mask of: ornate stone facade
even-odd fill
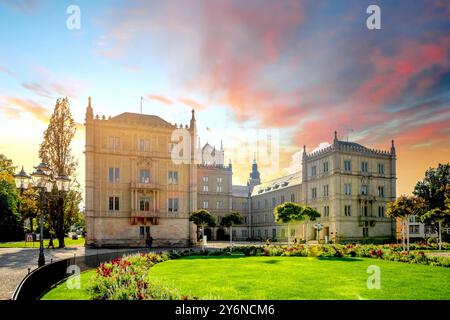
[[[148,237],[153,238],[153,246],[187,246],[196,242],[198,237],[196,228],[189,220],[190,213],[198,208],[207,209],[215,216],[219,224],[224,215],[233,211],[239,211],[244,218],[245,224],[233,228],[233,240],[262,239],[287,240],[287,226],[274,221],[273,208],[283,202],[292,201],[313,207],[321,213],[319,221],[324,227],[317,235],[312,223],[291,227],[292,236],[298,239],[338,241],[372,239],[388,240],[396,235],[393,221],[385,215],[387,202],[396,199],[396,156],[393,140],[390,151],[373,150],[356,143],[338,140],[336,132],[333,143],[327,148],[308,154],[305,146],[302,159],[302,171],[261,184],[256,158],[246,186],[232,186],[232,163],[227,166],[223,164],[224,152],[222,145],[219,150],[207,143],[202,149],[196,133],[195,114],[193,110],[189,126],[172,124],[154,115],[124,113],[112,118],[94,116],[90,98],[86,114],[86,145],[85,149],[86,169],[86,243],[91,246],[144,246]],[[229,230],[217,227],[206,230],[209,240],[229,240]],[[194,143],[184,144],[182,152],[176,151],[176,155],[182,154],[182,161],[174,161],[174,146],[186,140],[199,142],[196,149]]]

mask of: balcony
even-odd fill
[[[136,190],[160,190],[161,188],[160,184],[156,182],[131,182],[131,186],[130,184],[131,189]]]
[[[361,201],[367,201],[371,202],[376,200],[375,196],[371,195],[363,194],[359,194],[357,197],[358,200]]]
[[[158,210],[154,211],[153,210],[151,211],[131,211],[131,217],[134,218],[149,218],[160,217],[164,215],[166,215]]]

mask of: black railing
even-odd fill
[[[120,250],[106,253],[86,255],[87,256],[74,256],[74,257],[47,264],[34,270],[30,273],[20,282],[12,296],[11,300],[30,301],[38,300],[47,292],[57,284],[71,275],[67,273],[70,271],[69,266],[77,266],[81,272],[90,269],[95,268],[103,262],[111,260],[128,254],[139,253],[144,253],[152,251],[155,252],[167,251],[162,249],[156,249],[140,248],[138,249]]]

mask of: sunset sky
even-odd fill
[[[393,138],[397,148],[398,195],[411,192],[417,180],[422,178],[426,169],[450,160],[450,2],[445,0],[403,1],[312,1],[264,1],[260,0],[232,1],[171,0],[159,1],[32,1],[0,0],[0,151],[29,172],[38,162],[38,147],[57,97],[69,96],[73,115],[79,126],[73,149],[80,162],[79,181],[84,181],[84,113],[90,95],[95,114],[113,116],[125,112],[140,112],[140,97],[144,96],[143,113],[158,115],[171,123],[189,123],[191,107],[196,109],[201,140],[219,147],[222,138],[226,153],[226,163],[230,157],[234,165],[234,184],[245,183],[254,153],[249,156],[248,163],[234,163],[237,156],[232,151],[236,139],[250,136],[256,130],[276,129],[279,137],[279,165],[276,171],[261,168],[262,179],[266,180],[294,170],[300,165],[299,151],[305,143],[308,151],[332,141],[334,129],[340,137],[374,148],[388,150]],[[382,30],[368,30],[366,9],[371,3],[381,6]],[[77,4],[81,10],[81,29],[69,30],[66,26],[67,6]]]

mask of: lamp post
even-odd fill
[[[52,179],[51,170],[47,164],[42,162],[36,167],[34,172],[31,174],[31,178],[26,173],[23,168],[18,174],[14,175],[17,188],[23,190],[29,188],[34,188],[39,192],[40,208],[40,243],[38,263],[39,268],[45,264],[44,248],[43,239],[44,217],[44,210],[46,198],[46,194],[51,192],[55,184],[59,192],[60,191],[68,191],[70,187],[70,180],[65,174]]]
[[[50,192],[52,188],[52,185],[50,181],[50,169],[46,163],[41,163],[34,169],[36,169],[31,175],[33,182],[31,186],[38,190],[40,199],[40,207],[41,211],[40,220],[40,243],[38,265],[40,267],[45,265],[44,248],[43,239],[44,217],[45,195],[45,191]]]

